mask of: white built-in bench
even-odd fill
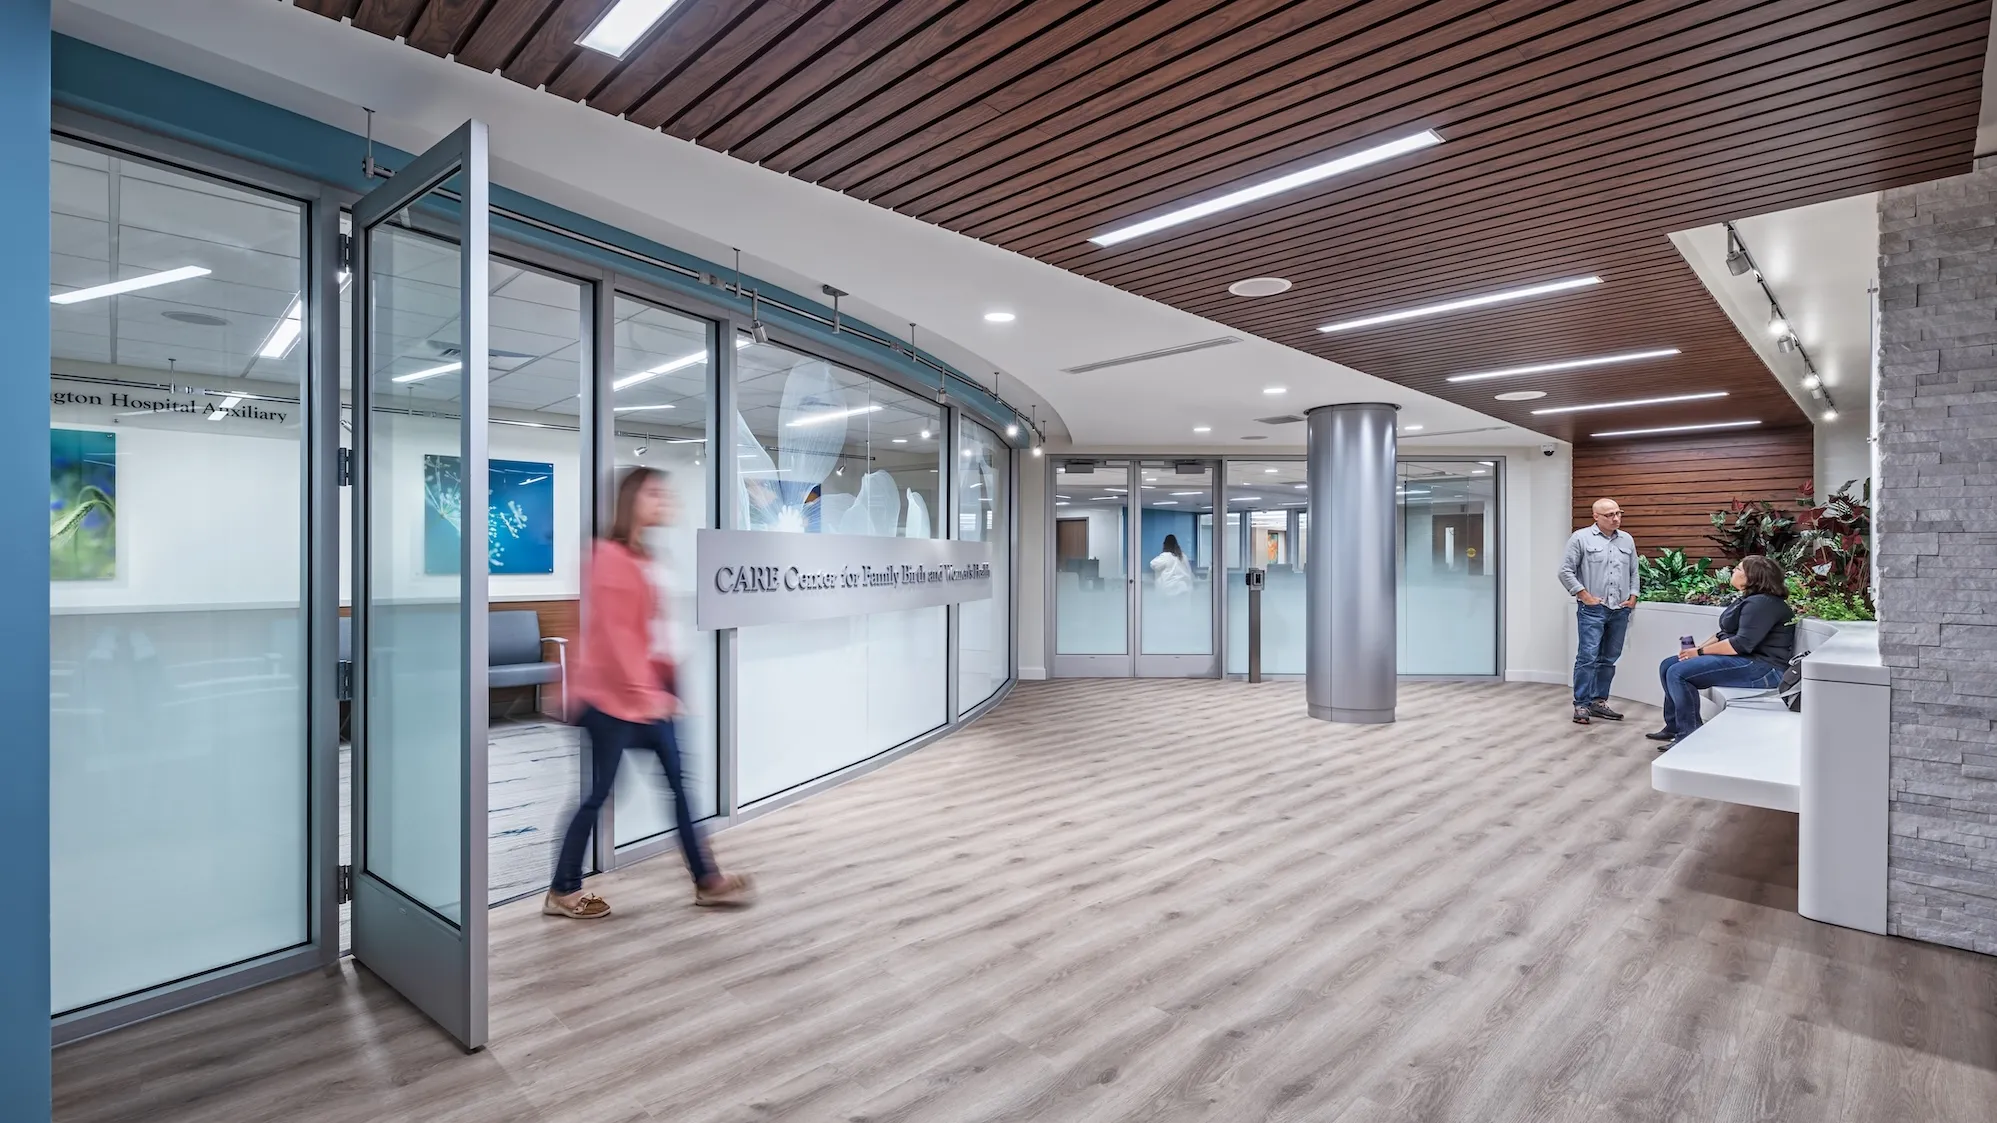
[[[1875,932],[1885,932],[1890,679],[1878,652],[1877,626],[1869,623],[1828,624],[1810,619],[1798,625],[1797,649],[1810,652],[1803,665],[1803,713],[1791,712],[1775,697],[1750,698],[1757,690],[1719,687],[1704,692],[1705,706],[1719,709],[1701,728],[1655,759],[1651,771],[1655,790],[1799,814],[1799,912],[1814,919]]]

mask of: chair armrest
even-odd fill
[[[541,637],[540,643],[553,643],[565,647],[569,642],[567,638],[563,637]]]
[[[564,677],[566,672],[566,650],[569,643],[568,639],[563,637],[553,637],[543,636],[540,642],[545,645],[551,643],[557,645],[557,662],[562,666]]]

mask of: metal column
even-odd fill
[[[1308,412],[1309,547],[1306,553],[1307,699],[1311,717],[1342,723],[1391,723],[1394,719],[1397,683],[1395,482],[1396,478],[1396,406],[1377,402],[1322,406]]]

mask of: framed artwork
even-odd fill
[[[550,574],[554,568],[554,469],[551,463],[490,459],[489,463],[488,560],[490,574]],[[455,455],[424,455],[424,573],[443,576],[459,572],[462,508],[461,459]]]
[[[50,463],[50,576],[54,581],[107,580],[116,576],[116,433],[52,428]]]

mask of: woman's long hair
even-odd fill
[[[620,478],[616,489],[612,523],[606,539],[642,556],[650,556],[642,537],[642,528],[635,526],[635,508],[639,493],[647,484],[655,480],[662,482],[666,479],[666,473],[659,469],[647,466],[629,468]]]
[[[1163,552],[1170,554],[1177,558],[1183,560],[1184,556],[1179,543],[1174,534],[1167,534],[1164,539],[1162,545]]]
[[[1761,555],[1747,555],[1739,564],[1746,574],[1745,595],[1763,594],[1786,598],[1787,594],[1786,579],[1781,567],[1768,557]]]

